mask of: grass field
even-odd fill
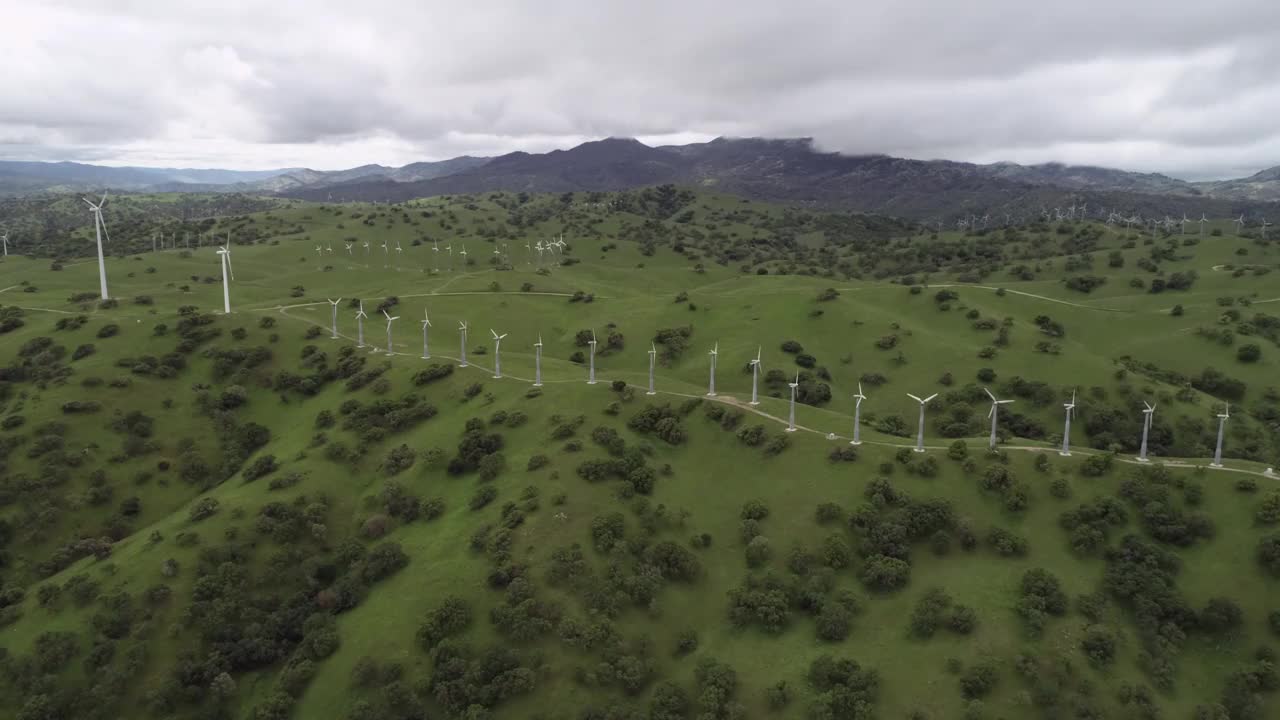
[[[1270,636],[1267,614],[1280,608],[1280,586],[1255,563],[1254,548],[1269,530],[1254,519],[1261,500],[1274,490],[1277,349],[1259,316],[1280,312],[1280,290],[1266,273],[1280,258],[1275,246],[1229,235],[1177,246],[1153,274],[1135,266],[1157,246],[1098,225],[1088,253],[1061,253],[1056,240],[914,235],[865,246],[810,229],[787,254],[769,248],[788,212],[723,196],[700,195],[688,203],[691,219],[648,228],[657,241],[630,240],[647,222],[643,214],[589,209],[543,216],[558,198],[534,199],[529,226],[502,222],[512,209],[495,200],[435,199],[412,204],[419,226],[385,207],[297,205],[215,223],[208,233],[253,234],[254,243],[233,245],[232,315],[208,317],[222,335],[201,342],[171,379],[129,370],[173,352],[183,306],[220,312],[222,287],[212,246],[108,258],[114,308],[70,297],[96,289],[97,263],[11,257],[0,266],[0,308],[20,307],[23,325],[0,336],[6,361],[39,336],[71,350],[92,343],[94,352],[76,360],[37,354],[35,366],[71,368],[65,377],[7,377],[0,414],[26,419],[2,434],[28,438],[8,452],[5,519],[11,529],[3,584],[26,592],[5,608],[9,701],[0,716],[34,717],[33,698],[79,717],[118,716],[124,707],[161,717],[486,717],[626,717],[627,707],[647,713],[661,682],[672,682],[691,697],[687,717],[699,716],[698,660],[712,657],[736,670],[742,717],[804,717],[821,695],[806,675],[821,654],[854,659],[878,672],[874,717],[1051,717],[1086,703],[1104,717],[1138,716],[1120,697],[1148,685],[1159,717],[1180,718],[1214,702]],[[1197,610],[1214,597],[1230,596],[1244,619],[1224,632],[1192,631],[1174,655],[1173,684],[1161,689],[1139,658],[1149,638],[1118,598],[1092,620],[1077,611],[1074,598],[1100,590],[1110,559],[1074,550],[1058,517],[1085,502],[1111,497],[1130,478],[1171,491],[1170,506],[1211,519],[1213,535],[1178,548],[1177,591]],[[941,498],[980,540],[975,550],[934,554],[924,538],[910,543],[910,582],[897,591],[876,591],[862,578],[871,541],[858,527],[814,520],[819,503],[836,503],[853,515],[878,476],[914,499]],[[777,633],[728,621],[729,592],[750,575],[798,576],[787,561],[795,546],[815,551],[833,534],[853,548],[854,561],[830,572],[826,598],[849,590],[861,601],[844,641],[818,640],[813,617],[795,606]],[[459,712],[427,681],[438,669],[413,634],[447,595],[462,598],[475,616],[458,638],[474,647],[513,647],[534,678],[527,688]],[[207,582],[242,567],[241,595],[255,600],[225,621],[250,635],[271,633],[250,620],[303,597],[310,620],[270,662],[214,663],[201,614],[230,611],[209,599]],[[650,598],[602,614],[596,592],[547,579],[555,551],[579,543],[591,572],[638,593],[644,549],[667,539],[691,550],[702,569],[691,582],[660,582]],[[352,537],[363,545],[397,542],[408,560],[349,608],[319,599],[340,585],[327,574]],[[516,640],[489,616],[504,600],[490,573],[520,567],[541,599],[560,608],[555,630]],[[357,338],[352,298],[365,301],[363,369],[388,367],[376,382],[354,390],[329,380],[308,395],[280,385],[281,372],[305,375],[319,353],[332,361]],[[436,407],[435,416],[370,442],[342,425],[347,400],[366,405],[412,392]],[[587,482],[582,463],[612,457],[593,437],[595,428],[612,429],[657,472],[651,495],[632,493],[626,481]],[[385,536],[369,538],[369,518],[384,515],[389,452],[402,443],[415,452],[413,465],[390,478],[417,497],[443,499],[444,512],[430,521],[391,518]],[[1073,607],[1032,638],[1018,612],[1021,577],[1038,566],[1056,575]],[[688,438],[674,445],[627,428],[648,403],[680,406],[707,393],[708,350],[719,344],[718,394],[680,420]],[[789,339],[814,358],[805,387],[829,387],[830,400],[797,406],[798,433],[787,434],[786,384],[762,378],[760,407],[749,407],[751,357],[788,379],[800,370]],[[491,481],[444,470],[472,417],[502,436],[502,468]],[[976,612],[971,634],[912,635],[911,612],[933,587]],[[1075,673],[1053,708],[1015,668],[1018,654],[1069,660]],[[987,455],[984,385],[1016,401],[1011,416],[1034,437],[1003,433],[1001,455]],[[1208,468],[1223,398],[1203,389],[1205,367],[1237,379],[1222,471]],[[972,263],[956,261],[922,273],[918,253],[995,243],[1005,255],[974,279]],[[42,653],[37,638],[52,631],[76,634],[76,649],[37,683],[17,660]],[[773,553],[759,569],[747,567],[739,510],[751,499],[769,507],[759,526]],[[688,326],[688,347],[657,369],[657,397],[645,397],[650,342],[660,330]],[[750,446],[706,415],[709,408],[742,413],[739,424],[791,442],[775,455]],[[117,453],[121,433],[109,427],[132,411],[154,419],[149,450]],[[309,512],[311,530],[283,539],[259,509],[276,500]],[[115,526],[108,556],[84,557],[48,574],[48,557]],[[560,640],[567,620],[607,623],[620,640],[589,648]],[[563,232],[577,264],[539,267],[524,245]],[[1142,399],[1158,404],[1153,440],[1158,470],[1134,462]],[[862,412],[862,446],[855,462],[827,458],[852,435],[853,393],[872,376]],[[592,549],[596,521],[621,511],[631,552]],[[419,387],[414,376],[432,364],[456,365],[461,321],[469,323],[469,367]],[[1080,650],[1081,639],[1101,626],[1115,638],[1115,661],[1094,668]],[[935,394],[925,438],[934,471],[912,453],[917,395]],[[1020,509],[982,484],[992,466],[1007,467],[1026,497]],[[42,608],[38,590],[80,575],[101,583],[82,604],[69,589]],[[256,423],[271,439],[228,466],[230,436]],[[999,680],[978,699],[964,698],[958,677],[988,662]],[[600,340],[596,385],[587,385],[577,335],[593,328]],[[1190,290],[1152,293],[1129,282],[1196,271]],[[1024,555],[1004,557],[983,539],[994,525],[1026,539]],[[366,656],[403,669],[357,689],[350,678]],[[1070,459],[1058,457],[1064,400],[1079,392]],[[218,351],[268,348],[265,363],[224,369]],[[1152,533],[1134,504],[1106,542]],[[56,454],[29,455],[50,420],[65,424]],[[269,453],[279,468],[249,483],[241,470]],[[506,547],[474,539],[478,528],[507,524]],[[1083,475],[1082,464],[1115,450],[1115,462],[1099,477]],[[391,356],[379,302],[397,297]],[[542,392],[529,393],[537,338],[543,340]],[[490,328],[504,334],[501,379],[494,379]],[[1084,275],[1106,278],[1092,293],[1072,291],[1063,280]],[[215,468],[204,481],[183,481],[194,456]],[[764,690],[783,681],[791,703],[771,709]],[[421,360],[423,311],[431,315],[431,360]],[[193,521],[191,509],[208,497],[219,501],[216,514]],[[484,486],[496,489],[496,500],[476,511],[467,506]],[[677,657],[677,637],[695,629],[698,649]],[[101,402],[98,412],[66,414],[65,402]],[[340,298],[338,339],[330,339],[330,298]],[[1236,330],[1231,343],[1202,337],[1201,328]],[[87,660],[94,643],[117,648],[105,662]],[[114,638],[104,617],[123,615],[129,631]],[[331,630],[341,642],[322,653],[312,639]],[[955,441],[966,443],[971,465],[947,456]],[[1256,362],[1237,360],[1240,344],[1261,346]],[[559,438],[553,430],[579,414],[582,427]],[[666,226],[687,244],[680,253],[661,239]],[[272,490],[270,480],[297,472],[298,484]],[[338,442],[357,451],[337,461],[328,452]],[[620,655],[644,668],[622,679]],[[332,429],[316,423],[323,409],[339,417]],[[153,601],[149,589],[164,583],[168,600]],[[57,321],[81,317],[80,327],[54,330]],[[692,547],[688,538],[706,533],[710,546]],[[710,228],[696,239],[676,225]],[[1064,331],[1046,335],[1044,315]]]

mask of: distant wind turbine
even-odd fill
[[[103,300],[109,299],[103,250],[103,236],[106,232],[106,227],[102,215],[102,209],[107,199],[107,193],[105,192],[97,205],[85,198],[84,200],[90,207],[94,217],[100,282],[100,293]]]
[[[908,396],[919,403],[920,407],[918,427],[917,444],[913,451],[920,453],[925,452],[924,443],[925,413],[925,405],[937,397],[936,393],[926,398],[922,399],[919,397],[908,393]]]

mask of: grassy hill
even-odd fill
[[[1266,717],[1275,712],[1274,636],[1280,623],[1280,487],[1264,470],[1277,459],[1275,245],[1231,235],[1145,237],[1085,223],[932,236],[875,217],[805,212],[720,195],[650,192],[437,198],[392,207],[298,205],[213,221],[208,231],[253,241],[233,246],[232,315],[222,316],[217,258],[210,247],[114,257],[107,262],[114,304],[95,301],[97,263],[13,257],[0,265],[0,490],[3,548],[1,717],[510,718],[743,717]],[[986,453],[986,387],[1006,398],[999,453]],[[384,306],[394,315],[393,355],[357,345],[353,299],[365,301],[365,344],[385,350]],[[1143,399],[1157,404],[1149,465],[1135,462]],[[1232,401],[1223,469],[1208,469],[1222,401]],[[1059,457],[1063,403],[1078,388],[1072,457]],[[904,394],[930,395],[925,454],[912,453],[917,406]],[[541,263],[523,245],[563,234],[571,247]],[[848,445],[857,383],[866,390],[860,448]],[[785,432],[790,378],[801,372],[796,433]],[[600,341],[593,386],[579,357],[592,328]],[[648,349],[660,337],[656,396],[646,396]],[[719,343],[718,397],[706,399],[709,349]],[[747,405],[757,347],[764,364],[759,408]],[[494,378],[490,328],[504,334],[501,379]],[[542,338],[544,386],[532,388],[534,341]],[[469,323],[468,368],[457,367],[460,320]],[[431,359],[423,359],[420,317],[429,311]],[[330,299],[341,298],[337,339],[330,338]]]

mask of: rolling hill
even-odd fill
[[[223,314],[218,256],[208,245],[157,251],[129,236],[106,261],[112,300],[97,300],[97,263],[10,256],[0,272],[0,718],[106,718],[675,720],[679,718],[1273,718],[1280,707],[1276,662],[1280,623],[1280,478],[1266,469],[1280,458],[1278,242],[1238,236],[1224,219],[1197,233],[1143,233],[1079,220],[937,234],[882,217],[811,210],[665,187],[589,195],[490,193],[384,205],[289,202],[209,221],[209,234],[235,237],[231,314]],[[1223,402],[1231,402],[1222,469],[1209,467]],[[1143,400],[1155,403],[1147,463],[1137,460]],[[1016,403],[1003,406],[992,451],[985,388]],[[925,408],[923,452],[913,452],[919,406],[906,394],[937,395]],[[1075,394],[1068,456],[1061,455],[1065,402]],[[565,250],[535,252],[534,243],[564,235]],[[708,396],[710,349],[717,348],[716,395]],[[856,447],[853,393],[865,390]]]

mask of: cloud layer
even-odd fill
[[[825,149],[978,161],[1065,162],[1115,166],[1201,178],[1247,174],[1280,161],[1280,4],[1270,0],[1221,0],[1216,3],[1081,0],[1047,5],[1016,0],[914,0],[877,4],[828,1],[599,3],[581,0],[487,3],[220,1],[31,2],[0,0],[0,15],[6,18],[6,56],[0,76],[0,158],[75,160],[120,164],[261,168],[298,165],[329,169],[374,162],[389,164],[515,150],[542,151],[604,136],[637,136],[652,142],[700,140],[720,135],[811,136]]]

